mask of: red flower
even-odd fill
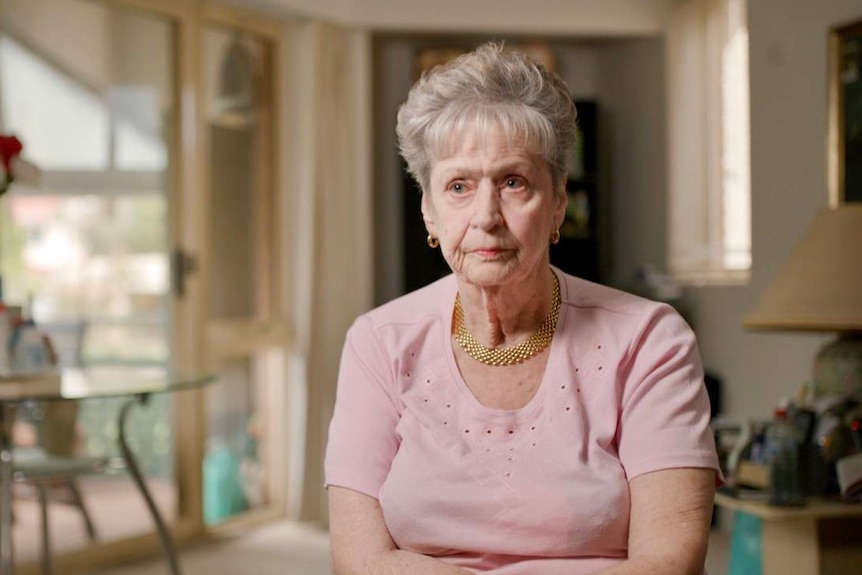
[[[12,164],[15,158],[21,154],[23,146],[16,136],[8,136],[0,135],[0,160],[5,172],[5,179],[0,182],[0,196],[8,190],[10,185],[14,180],[14,175],[12,172]]]
[[[17,137],[0,135],[0,158],[7,175],[11,175],[11,166],[14,159],[22,153],[23,145]]]

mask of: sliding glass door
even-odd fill
[[[19,305],[63,347],[63,365],[111,375],[119,380],[191,371],[217,374],[217,382],[208,389],[158,397],[130,417],[131,440],[160,510],[178,537],[197,537],[209,527],[284,514],[286,359],[292,339],[279,296],[284,292],[279,222],[286,219],[277,186],[279,41],[279,25],[233,8],[189,0],[0,0],[0,133],[15,133],[24,144],[24,155],[42,171],[39,180],[19,181],[0,201],[0,268],[5,302]],[[126,556],[158,551],[153,524],[128,476],[120,474],[82,479],[81,492],[96,533],[90,538],[78,508],[59,488],[50,494],[49,519],[57,567],[84,570]],[[73,407],[69,453],[116,455],[116,402],[92,400]],[[36,559],[40,543],[37,501],[25,486],[18,486],[14,503],[16,559],[20,564]],[[18,444],[37,445],[40,436],[25,416],[15,428]]]
[[[16,183],[0,202],[0,269],[5,303],[21,306],[59,345],[62,364],[113,376],[117,381],[168,374],[172,368],[171,220],[178,114],[176,77],[177,24],[167,16],[82,0],[2,0],[0,7],[0,133],[15,133],[24,144],[24,155],[42,171],[38,181]],[[160,396],[148,408],[135,411],[130,421],[131,440],[161,512],[172,523],[177,517],[179,495],[176,480],[172,397]],[[154,529],[143,502],[127,476],[114,475],[81,479],[80,488],[95,530],[95,542],[104,543],[149,533]],[[90,401],[75,405],[49,406],[43,424],[50,425],[59,409],[75,410],[68,454],[117,455],[116,401]],[[62,484],[50,490],[49,517],[53,549],[58,552],[75,550],[91,543],[78,506]],[[15,496],[15,544],[19,563],[34,558],[40,543],[37,503],[33,492],[21,484]],[[28,417],[19,417],[14,434],[20,446],[40,441]]]

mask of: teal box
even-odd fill
[[[204,520],[208,525],[212,525],[243,511],[246,507],[244,495],[242,490],[239,459],[226,445],[219,445],[209,450],[205,458],[203,468],[203,508]]]
[[[729,563],[727,575],[763,575],[762,558],[762,524],[761,519],[742,511],[735,511],[733,529],[730,550]]]

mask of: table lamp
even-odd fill
[[[837,394],[856,394],[862,396],[862,203],[845,203],[837,207],[822,209],[754,307],[743,319],[743,326],[758,329],[837,332],[838,337],[821,348],[816,356],[813,377],[814,395]]]

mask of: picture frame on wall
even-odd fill
[[[830,32],[830,69],[828,155],[830,205],[834,207],[846,203],[862,203],[862,19],[850,24],[835,28]]]

